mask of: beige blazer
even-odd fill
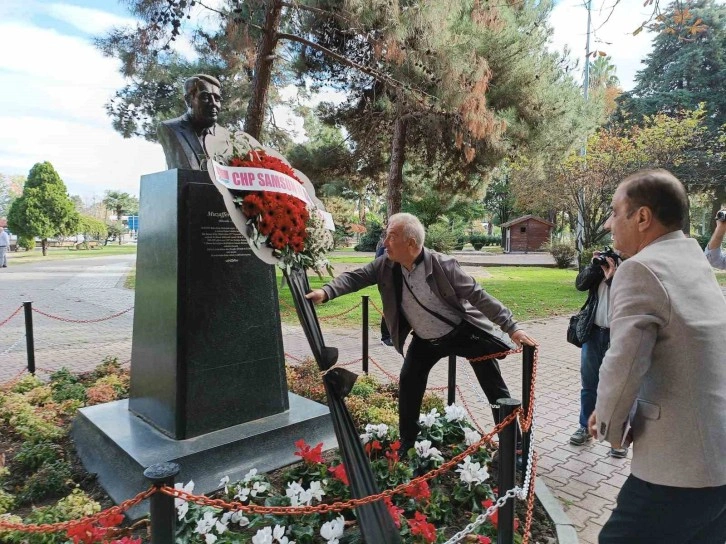
[[[655,484],[692,488],[726,485],[726,302],[712,270],[697,242],[676,231],[661,237],[620,265],[614,277],[611,290],[611,344],[601,367],[596,407],[599,439],[620,443],[632,407],[633,460],[631,470],[636,477]]]

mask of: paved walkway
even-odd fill
[[[582,543],[595,543],[597,534],[609,515],[619,489],[629,472],[629,459],[609,459],[605,445],[593,444],[578,449],[567,444],[569,436],[576,426],[579,403],[579,350],[564,342],[567,317],[528,322],[525,327],[542,343],[537,388],[537,430],[535,446],[540,455],[540,473],[577,527]],[[10,267],[0,271],[0,323],[16,310],[24,300],[32,300],[35,308],[66,319],[91,320],[107,317],[133,306],[133,292],[123,288],[123,278],[133,265],[135,256],[126,256],[59,261]],[[124,363],[130,359],[133,310],[116,318],[92,324],[66,322],[34,314],[36,361],[37,368],[53,370],[65,366],[75,371],[90,370],[106,356],[114,356]],[[26,366],[22,312],[0,328],[0,384],[10,379]],[[493,425],[489,409],[466,361],[459,360],[457,376],[465,400],[480,425],[487,430]],[[360,331],[340,329],[323,320],[323,330],[328,344],[340,349],[340,362],[353,361],[361,356]],[[372,320],[370,357],[388,373],[397,375],[402,362],[401,357],[391,348],[378,344],[376,311],[371,308]],[[309,356],[310,352],[300,326],[282,325],[286,353],[298,358]],[[502,362],[502,370],[515,398],[521,383],[520,356],[510,356]],[[443,360],[433,371],[430,386],[444,386],[447,382],[447,366]],[[384,372],[371,363],[371,373],[385,380]],[[351,307],[359,301],[355,295],[349,295]]]

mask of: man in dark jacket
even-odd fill
[[[596,250],[593,255],[592,262],[579,273],[576,279],[576,288],[581,291],[589,291],[586,307],[585,318],[579,321],[578,335],[583,343],[581,354],[581,396],[579,426],[569,439],[571,445],[581,446],[592,439],[587,428],[588,419],[595,409],[599,379],[599,371],[610,342],[609,315],[609,305],[610,285],[618,265],[619,258],[615,259],[609,256],[604,256]],[[610,455],[616,458],[624,458],[627,454],[627,448],[611,448]]]
[[[399,427],[403,452],[413,447],[419,431],[418,420],[429,373],[439,359],[453,354],[471,359],[485,355],[504,352],[511,348],[511,342],[495,329],[494,323],[516,344],[536,345],[536,341],[521,329],[513,318],[510,310],[484,291],[474,279],[463,271],[456,260],[423,247],[425,231],[419,220],[411,214],[401,213],[389,217],[385,242],[386,254],[362,268],[342,274],[322,288],[313,290],[306,297],[318,304],[376,283],[382,299],[384,313],[395,349],[401,354],[408,334],[413,330],[413,338],[406,353],[399,382]],[[498,399],[511,397],[495,359],[471,364],[488,401],[494,405]]]

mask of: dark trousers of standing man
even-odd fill
[[[706,488],[681,488],[652,484],[630,474],[618,495],[616,507],[599,535],[599,544],[658,544],[669,542],[684,544],[724,544],[726,540],[726,486]],[[672,470],[678,470],[678,466],[674,466]]]
[[[510,350],[506,344],[471,325],[465,324],[456,334],[435,340],[424,340],[414,335],[405,357],[400,375],[399,394],[399,427],[401,439],[404,444],[411,444],[416,438],[419,432],[418,421],[430,371],[439,360],[450,355],[473,358]],[[501,398],[510,398],[510,393],[501,374],[498,362],[493,359],[471,364],[480,385],[490,404],[494,405]],[[495,421],[498,421],[498,408],[492,408]]]

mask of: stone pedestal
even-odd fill
[[[174,439],[186,439],[283,412],[289,408],[274,267],[260,262],[230,220],[220,195],[205,171],[171,170],[142,177],[140,200],[141,229],[139,234],[129,410]]]
[[[143,470],[154,464],[174,461],[182,467],[177,481],[195,480],[195,492],[208,493],[218,488],[222,476],[237,482],[253,467],[264,473],[294,462],[295,442],[303,437],[310,445],[323,442],[325,450],[337,446],[328,407],[288,393],[284,367],[284,357],[274,268],[257,259],[230,220],[221,196],[204,171],[171,170],[142,177],[140,203],[141,227],[138,246],[130,399],[83,408],[73,423],[72,435],[79,455],[88,471],[97,474],[100,483],[117,504],[150,487]],[[144,502],[129,513],[134,519],[144,514],[149,506]]]
[[[76,449],[88,471],[96,474],[99,482],[117,504],[147,489],[151,484],[143,475],[145,468],[158,463],[175,462],[182,468],[176,481],[185,483],[194,480],[194,493],[205,494],[218,489],[221,478],[228,475],[233,483],[241,479],[252,467],[263,473],[299,461],[294,443],[302,437],[312,446],[322,441],[325,451],[337,446],[328,407],[289,393],[290,409],[282,413],[237,425],[186,440],[174,440],[138,418],[128,408],[128,400],[122,400],[81,409],[73,424],[72,435]],[[129,516],[134,520],[148,513],[148,500],[129,510]]]

